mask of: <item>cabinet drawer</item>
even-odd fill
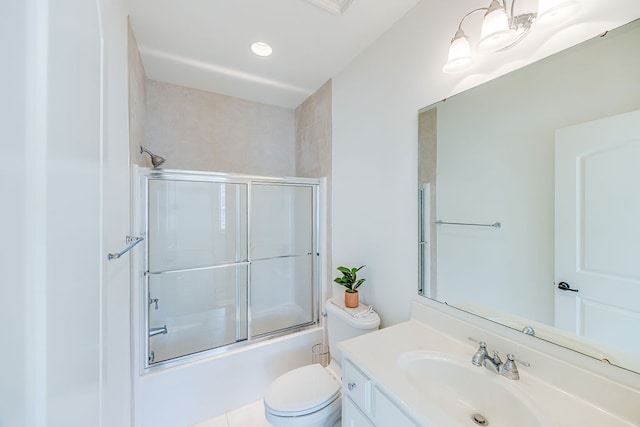
[[[362,410],[367,414],[370,412],[371,402],[371,382],[369,378],[357,368],[348,360],[345,360],[343,368],[343,376],[342,380],[343,386],[343,396],[347,396]]]

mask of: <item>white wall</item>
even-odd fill
[[[0,91],[3,95],[0,99],[0,155],[5,161],[0,170],[0,198],[3,202],[3,207],[0,211],[0,234],[8,245],[2,251],[0,258],[0,268],[2,275],[0,282],[0,324],[5,325],[0,331],[0,339],[4,348],[0,353],[0,363],[4,376],[0,384],[0,426],[26,425],[27,411],[26,403],[28,355],[26,350],[27,334],[27,307],[26,270],[27,254],[24,234],[27,228],[26,207],[26,180],[27,150],[24,142],[27,129],[26,95],[25,91],[27,76],[26,62],[28,33],[25,25],[27,13],[33,11],[33,2],[10,2],[3,6],[3,12],[0,16],[0,50],[3,54],[4,67],[0,67]],[[33,23],[28,29],[34,30]]]
[[[640,16],[640,3],[630,0],[584,2],[582,6],[583,17],[568,29],[551,37],[549,31],[531,35],[515,48],[492,56],[479,62],[476,68],[463,75],[446,75],[440,70],[446,58],[448,45],[461,16],[477,6],[474,1],[450,2],[445,9],[432,2],[423,0],[333,80],[333,266],[368,264],[363,272],[368,281],[361,287],[363,300],[372,304],[381,315],[384,326],[409,318],[409,298],[417,292],[417,110],[453,94],[586,39],[600,32]]]
[[[9,53],[7,75],[0,80],[9,85],[1,101],[3,118],[10,118],[10,126],[3,128],[2,154],[7,161],[2,174],[2,199],[6,201],[0,214],[7,246],[3,254],[2,306],[3,380],[0,384],[0,424],[10,426],[74,426],[129,425],[128,339],[127,298],[117,301],[117,294],[128,296],[128,267],[126,260],[121,274],[107,267],[105,247],[111,242],[113,226],[120,224],[124,234],[128,229],[128,203],[126,186],[113,189],[127,179],[126,104],[121,102],[126,91],[126,69],[118,24],[127,18],[121,4],[67,0],[53,3],[41,0],[29,0],[25,2],[14,2],[3,9],[2,35],[3,51]],[[118,194],[118,199],[104,203],[107,194]],[[124,158],[119,157],[119,146],[125,149]]]
[[[131,215],[129,140],[127,22],[127,8],[125,0],[99,0],[103,49],[102,58],[102,107],[102,153],[101,236],[102,251],[100,257],[102,263],[101,310],[101,396],[101,426],[132,426],[131,353],[131,287],[130,258],[125,256],[115,261],[106,261],[106,253],[121,251],[125,245],[125,236],[132,234]]]

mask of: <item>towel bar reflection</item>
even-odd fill
[[[109,261],[110,260],[117,259],[128,252],[135,246],[144,240],[144,238],[142,237],[135,237],[127,236],[126,241],[129,245],[119,253],[109,253],[107,257]]]
[[[496,222],[492,224],[467,223],[451,222],[447,222],[440,220],[438,220],[434,222],[437,224],[454,225],[468,226],[489,227],[498,228],[502,227],[500,222]]]

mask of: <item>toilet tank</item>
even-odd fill
[[[352,338],[377,330],[380,324],[380,319],[377,313],[373,310],[363,313],[369,307],[360,305],[357,309],[348,309],[341,303],[330,298],[326,303],[327,322],[329,346],[330,353],[332,359],[342,365],[342,355],[336,343]]]

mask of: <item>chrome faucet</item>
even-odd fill
[[[479,367],[483,366],[492,371],[512,380],[517,380],[520,378],[514,355],[509,353],[507,356],[507,360],[503,363],[499,356],[498,352],[494,350],[492,358],[488,353],[485,342],[479,342],[479,348],[473,356],[472,359],[472,364]]]

